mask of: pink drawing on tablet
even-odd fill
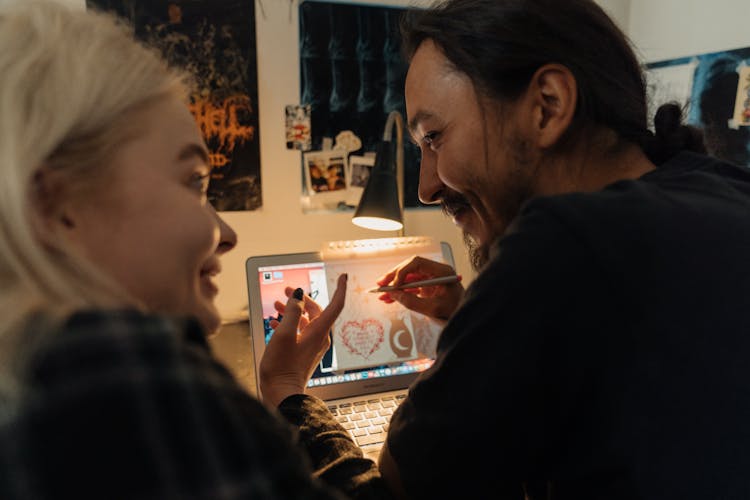
[[[366,359],[381,345],[384,339],[384,328],[381,322],[371,318],[360,321],[351,320],[346,322],[341,329],[341,338],[343,343],[351,354],[359,355]]]

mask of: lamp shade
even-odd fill
[[[399,196],[397,173],[393,152],[393,143],[389,141],[381,141],[378,145],[376,153],[376,160],[351,222],[361,227],[378,230],[399,230],[403,228],[403,214]]]

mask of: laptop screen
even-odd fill
[[[278,301],[285,305],[287,299],[284,289],[300,287],[322,307],[326,306],[335,290],[337,277],[344,272],[348,273],[346,303],[342,312],[335,322],[331,331],[331,345],[314,372],[307,386],[314,394],[318,388],[321,396],[339,393],[342,397],[348,395],[342,387],[353,385],[378,390],[399,387],[433,364],[437,342],[442,327],[423,315],[408,310],[399,304],[386,304],[378,299],[379,293],[368,292],[377,285],[374,281],[403,260],[409,251],[402,248],[398,251],[380,252],[374,255],[356,254],[323,255],[319,252],[255,257],[248,258],[248,282],[250,299],[251,328],[257,365],[263,349],[273,335],[272,321],[282,319],[274,304]],[[435,246],[418,248],[421,256],[453,265],[453,258],[449,247],[445,242]]]

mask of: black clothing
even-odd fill
[[[54,331],[24,331],[43,340],[27,360],[20,402],[13,408],[0,406],[0,494],[3,500],[82,499],[211,499],[345,499],[332,485],[357,498],[380,498],[388,494],[373,462],[366,459],[320,400],[306,396],[289,398],[303,407],[309,420],[301,433],[305,443],[300,443],[297,431],[249,395],[211,354],[197,321],[140,314],[133,311],[79,312]],[[314,450],[318,467],[314,472],[305,453],[300,448],[301,444]]]
[[[387,442],[408,494],[421,498],[523,498],[525,488],[531,498],[572,499],[750,499],[750,170],[684,152],[638,180],[617,182],[597,193],[579,193],[534,199],[521,211],[515,230],[497,242],[493,258],[468,289],[463,304],[446,327],[439,341],[437,362],[412,385],[410,393],[393,416]]]

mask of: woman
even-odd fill
[[[220,318],[213,300],[218,291],[212,279],[220,270],[220,257],[235,246],[236,236],[206,201],[209,168],[207,150],[186,104],[187,90],[183,73],[169,68],[157,54],[133,41],[128,29],[103,13],[69,10],[53,3],[25,1],[0,10],[0,233],[0,354],[0,496],[4,498],[335,498],[341,494],[324,481],[351,493],[377,495],[378,478],[374,464],[365,459],[335,421],[325,421],[326,436],[314,442],[324,449],[327,441],[338,441],[336,449],[315,458],[332,457],[313,474],[308,457],[299,450],[289,426],[246,393],[211,353],[204,337],[218,329]],[[309,298],[290,298],[287,308],[290,319],[277,328],[283,334],[295,336],[301,316],[302,334],[328,328],[343,305],[344,280],[324,315]]]

